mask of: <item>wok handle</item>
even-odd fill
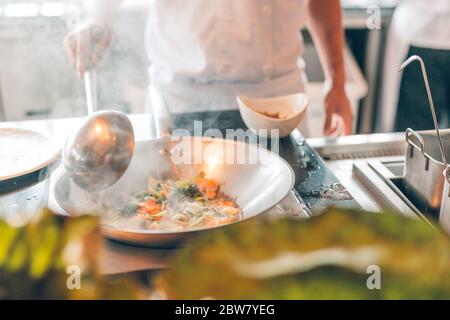
[[[418,133],[412,129],[411,128],[407,128],[405,134],[406,132],[406,142],[413,147],[419,150],[424,156],[425,154],[425,150],[424,152],[425,147],[425,143],[423,137]],[[411,140],[411,136],[413,136],[419,141],[420,145],[420,147],[419,147]]]
[[[152,109],[157,138],[167,137],[171,136],[172,132],[172,125],[171,118],[164,100],[161,94],[158,90],[154,85],[149,85],[149,93]]]

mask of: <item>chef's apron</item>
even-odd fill
[[[297,93],[305,91],[306,76],[301,70],[297,70],[288,75],[269,81],[263,81],[259,84],[240,83],[238,84],[213,84],[189,85],[181,83],[175,83],[165,86],[156,85],[170,114],[178,114],[194,112],[215,111],[219,111],[238,109],[236,97],[240,95],[258,98],[273,97]],[[308,125],[308,109],[304,120],[298,127],[303,136],[307,137],[309,132]],[[153,110],[149,99],[147,99],[146,113],[153,114]],[[154,121],[153,117],[151,117],[151,131],[156,136]],[[298,82],[298,78],[304,79]]]
[[[228,84],[189,84],[172,82],[170,85],[164,86],[156,85],[164,100],[170,114],[176,114],[194,112],[215,111],[219,111],[238,109],[236,97],[240,95],[258,98],[273,97],[292,94],[305,91],[306,76],[301,70],[296,70],[290,74],[271,80],[264,80],[258,84],[250,83]],[[299,129],[305,137],[308,135],[308,122],[304,121],[299,125]],[[147,112],[154,114],[149,99],[147,99]],[[299,81],[299,78],[304,80]]]

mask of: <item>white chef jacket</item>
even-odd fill
[[[385,56],[382,95],[382,130],[386,132],[392,131],[394,123],[397,108],[401,77],[401,73],[398,72],[398,68],[407,57],[408,50],[411,45],[424,48],[439,49],[450,50],[450,0],[404,0],[397,8],[394,14],[389,32]]]
[[[301,61],[303,50],[303,43],[300,32],[306,22],[305,0],[151,0],[149,12],[146,40],[146,45],[150,62],[150,82],[161,88],[169,102],[170,112],[201,111],[215,109],[234,109],[236,95],[246,95],[258,97],[281,95],[304,91],[305,78]]]

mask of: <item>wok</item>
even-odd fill
[[[292,168],[279,156],[257,145],[252,145],[237,141],[197,137],[185,137],[181,138],[148,140],[135,143],[135,151],[129,167],[122,177],[110,188],[96,193],[89,193],[76,186],[61,166],[55,173],[55,181],[51,187],[57,207],[53,209],[66,214],[101,213],[103,218],[102,229],[104,236],[110,239],[130,244],[154,247],[171,247],[176,245],[187,236],[194,235],[209,229],[201,229],[173,232],[141,229],[110,218],[120,212],[129,201],[131,196],[137,192],[147,188],[147,178],[151,176],[157,179],[163,179],[173,176],[175,171],[182,177],[191,177],[196,175],[201,171],[205,171],[209,177],[216,179],[221,184],[221,189],[228,195],[235,198],[243,213],[241,221],[255,217],[273,207],[289,193],[294,183],[294,174]],[[180,164],[173,164],[173,158],[180,159],[179,155],[173,155],[179,152],[183,155],[186,150],[192,150],[196,147],[196,152],[191,153],[188,160]],[[235,161],[222,161],[231,152],[235,152],[236,157]],[[239,162],[238,153],[249,155],[244,164]],[[194,159],[201,151],[203,155],[203,160]],[[253,161],[250,157],[257,154],[257,161]],[[159,152],[165,148],[168,152]],[[221,228],[225,226],[219,226],[210,229]],[[222,152],[223,158],[219,156]]]
[[[93,193],[82,190],[73,182],[62,167],[55,172],[53,182],[50,187],[55,205],[54,210],[64,214],[100,213],[102,217],[102,232],[106,238],[129,244],[152,247],[174,247],[187,238],[218,228],[227,227],[225,225],[209,228],[181,231],[147,230],[110,217],[121,212],[133,194],[147,188],[147,180],[150,176],[157,179],[192,177],[204,171],[208,177],[218,180],[223,192],[235,199],[242,211],[241,220],[235,223],[255,217],[270,209],[287,196],[294,184],[295,177],[292,169],[288,163],[278,155],[257,144],[249,144],[239,141],[205,137],[178,137],[165,135],[161,138],[141,141],[136,143],[133,157],[128,168],[120,179],[108,189]],[[168,130],[161,126],[167,126],[167,120],[160,118],[158,131]]]

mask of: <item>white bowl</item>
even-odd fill
[[[309,101],[307,95],[303,93],[270,98],[254,98],[242,96],[237,97],[237,101],[242,118],[249,129],[254,131],[258,134],[267,134],[270,138],[270,130],[279,130],[279,136],[282,137],[288,136],[292,131],[298,127],[306,112]],[[265,112],[274,113],[278,113],[284,116],[283,118],[275,118],[262,114]],[[269,130],[267,132],[263,131],[259,131],[263,129]]]

